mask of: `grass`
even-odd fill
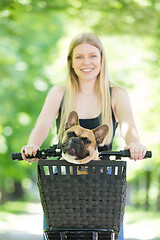
[[[160,222],[160,212],[150,211],[146,211],[142,209],[138,208],[140,209],[134,208],[136,207],[131,207],[127,206],[125,212],[126,217],[127,215],[127,223],[129,224],[133,224],[144,219],[149,219],[147,220],[152,221],[159,220]]]
[[[0,205],[0,212],[4,212],[8,213],[17,214],[27,213],[27,210],[28,202],[14,201],[7,201],[9,202],[4,203],[6,204]]]

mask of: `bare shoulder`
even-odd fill
[[[65,86],[61,85],[55,85],[57,86],[53,86],[50,90],[48,94],[47,98],[58,101],[58,102],[62,100],[64,94],[65,88]]]
[[[54,112],[57,113],[61,104],[63,97],[65,89],[65,87],[63,86],[55,85],[57,86],[53,86],[50,90],[47,96],[45,101],[44,106],[43,108],[47,111],[53,112],[53,108],[54,110]]]
[[[130,115],[131,117],[132,115],[132,110],[130,102],[128,93],[127,92],[124,88],[120,87],[114,87],[112,90],[112,106],[116,120],[120,122],[123,120],[121,119],[128,119]]]
[[[121,118],[121,116],[124,110],[128,112],[130,111],[126,109],[130,109],[130,104],[129,97],[127,92],[124,88],[117,86],[112,88],[112,108],[117,122],[119,122]]]
[[[116,86],[112,88],[112,104],[114,107],[116,103],[117,105],[117,102],[121,102],[127,100],[128,98],[128,94],[125,88],[117,86]]]
[[[54,86],[50,89],[49,94],[52,94],[50,95],[54,94],[59,95],[61,98],[64,94],[65,88],[65,86],[61,85],[56,85]]]

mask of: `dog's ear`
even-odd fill
[[[98,127],[94,129],[93,128],[93,133],[94,133],[97,144],[98,145],[102,143],[108,132],[109,127],[106,125],[102,125]]]
[[[65,128],[66,131],[68,129],[75,125],[79,125],[79,119],[78,114],[74,111],[72,111],[69,115]]]

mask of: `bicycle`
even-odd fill
[[[109,239],[113,240],[118,238],[118,235],[122,225],[125,208],[126,192],[126,168],[127,166],[126,161],[122,161],[121,158],[130,156],[129,150],[102,152],[99,153],[100,157],[107,158],[107,160],[96,161],[92,161],[84,165],[79,164],[77,165],[69,163],[64,160],[58,160],[61,156],[61,150],[56,144],[54,146],[37,152],[36,157],[43,159],[43,161],[38,161],[37,169],[38,171],[38,185],[41,201],[47,225],[47,229],[44,230],[46,240],[69,240],[73,239],[98,240]],[[82,175],[77,175],[77,168],[82,168],[87,168],[88,174]],[[15,153],[11,155],[13,160],[21,160],[21,153]],[[152,157],[152,154],[149,150],[146,154],[145,158]],[[51,157],[59,158],[56,160],[45,160]],[[114,156],[114,160],[110,160],[110,156]]]

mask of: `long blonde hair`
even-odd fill
[[[74,71],[73,67],[72,66],[72,56],[74,48],[78,45],[84,43],[88,43],[98,48],[101,54],[101,69],[99,74],[98,74],[96,83],[95,87],[96,93],[101,103],[102,124],[107,124],[109,127],[109,131],[102,145],[104,144],[108,144],[111,142],[113,135],[112,112],[111,108],[110,89],[110,83],[107,68],[106,61],[105,52],[102,45],[100,41],[94,34],[90,33],[83,33],[78,35],[74,38],[70,44],[67,58],[68,68],[68,80],[66,86],[63,104],[62,103],[61,116],[61,120],[58,135],[58,137],[61,143],[62,136],[65,129],[65,125],[69,114],[71,111],[76,110],[75,107],[76,94],[78,93],[78,78]]]

